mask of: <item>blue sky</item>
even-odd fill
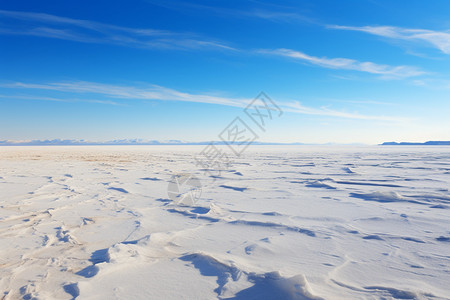
[[[140,138],[144,139],[198,141],[218,140],[217,135],[237,116],[241,115],[243,107],[263,90],[284,110],[283,116],[268,124],[266,132],[260,134],[260,141],[319,143],[380,143],[384,141],[407,141],[450,140],[450,2],[445,0],[423,1],[332,0],[278,1],[160,1],[150,0],[122,1],[19,1],[0,2],[0,140],[60,139],[85,139],[95,141]]]

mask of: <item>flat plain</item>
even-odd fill
[[[0,147],[0,299],[322,299],[449,299],[450,293],[450,147],[386,146],[253,146],[219,174],[212,176],[196,166],[194,158],[203,146],[47,146],[43,147]],[[172,176],[181,173],[193,173],[203,183],[201,196],[193,205],[185,206],[170,200],[167,189]]]

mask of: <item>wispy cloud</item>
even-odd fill
[[[247,7],[244,1],[236,3],[233,8],[220,6],[218,6],[216,2],[214,6],[196,3],[191,3],[187,1],[162,1],[146,0],[154,5],[155,5],[169,9],[191,14],[196,13],[206,13],[213,14],[220,17],[233,18],[247,18],[261,19],[273,22],[282,23],[292,23],[296,22],[317,23],[317,21],[303,12],[298,11],[298,6],[287,6],[276,3],[271,3],[259,1],[253,1],[251,7]]]
[[[39,96],[21,95],[6,95],[0,94],[0,98],[6,99],[31,100],[43,101],[60,102],[71,103],[76,102],[93,103],[111,105],[120,106],[124,106],[125,104],[114,101],[108,100],[86,99],[70,98],[66,98],[44,97]]]
[[[350,119],[369,120],[376,121],[399,122],[407,122],[411,119],[401,117],[383,116],[375,116],[365,115],[355,112],[349,112],[333,110],[326,107],[315,108],[307,107],[303,105],[297,101],[292,102],[284,104],[285,108],[283,109],[286,111],[297,113],[312,115],[326,116],[343,118]]]
[[[6,84],[1,84],[0,87],[20,90],[27,89],[48,90],[68,93],[100,95],[117,99],[177,101],[213,104],[237,107],[245,107],[254,99],[244,98],[234,98],[203,94],[192,94],[156,85],[148,85],[144,87],[116,85],[82,81],[72,81],[74,82],[38,83],[26,83],[18,82]],[[326,116],[351,119],[394,122],[404,122],[409,120],[401,117],[364,115],[356,112],[348,112],[335,110],[325,107],[318,108],[305,106],[297,101],[281,101],[277,100],[277,104],[285,111],[295,113],[310,115]]]
[[[360,27],[331,25],[327,27],[329,28],[343,30],[359,31],[383,37],[401,40],[406,40],[420,42],[425,42],[434,47],[438,49],[442,52],[446,54],[450,54],[450,31],[436,31],[424,29],[411,29],[398,27],[388,26],[364,26]]]
[[[380,75],[385,78],[404,78],[418,76],[426,73],[415,67],[409,66],[393,66],[381,64],[377,64],[372,62],[363,62],[352,59],[344,58],[332,58],[311,56],[302,52],[288,49],[276,49],[274,50],[261,50],[258,52],[274,55],[292,58],[301,61],[307,62],[311,64],[320,66],[325,68],[334,69],[352,70],[357,71]]]
[[[0,30],[0,34],[36,36],[66,40],[87,43],[96,43],[120,45],[129,47],[153,49],[157,48],[166,49],[216,49],[235,50],[224,43],[210,39],[202,38],[192,33],[182,33],[162,30],[143,28],[132,28],[113,25],[87,20],[74,19],[42,13],[12,11],[0,10],[0,21],[4,20]]]
[[[145,87],[129,86],[114,85],[92,82],[78,81],[72,82],[61,82],[41,84],[16,82],[11,84],[3,84],[2,87],[12,88],[50,90],[71,93],[96,94],[121,99],[153,100],[176,101],[195,102],[202,103],[217,104],[229,106],[242,107],[251,100],[249,99],[244,99],[220,97],[211,95],[197,94],[191,94],[182,92],[172,89],[156,85],[146,85]]]
[[[284,22],[288,23],[297,22],[302,22],[313,23],[316,21],[311,18],[301,14],[294,12],[290,12],[276,11],[261,9],[254,9],[256,10],[244,11],[240,12],[241,15],[245,16],[258,18],[276,22]]]

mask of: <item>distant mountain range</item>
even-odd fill
[[[0,146],[61,146],[92,145],[111,145],[109,146],[118,145],[207,145],[211,143],[211,141],[193,142],[178,140],[168,140],[164,141],[139,139],[120,139],[108,141],[96,141],[68,139],[53,139],[51,140],[23,140],[19,141],[13,140],[0,140]],[[440,146],[445,145],[450,145],[450,141],[428,141],[424,143],[406,142],[385,142],[379,145],[387,146],[417,145],[436,145]],[[251,145],[330,145],[328,146],[337,145],[364,145],[362,144],[337,144],[333,143],[319,144],[295,143],[285,143],[263,142],[254,141]],[[221,141],[214,141],[214,145],[225,145],[225,142]]]
[[[124,139],[107,141],[103,142],[83,140],[70,140],[54,139],[52,140],[26,140],[22,141],[4,140],[0,140],[0,146],[46,146],[59,145],[63,146],[65,145],[69,146],[74,145],[207,145],[211,143],[211,141],[205,142],[189,142],[178,140],[173,140],[161,141],[155,140],[133,139]],[[256,141],[251,144],[256,145],[304,145],[301,143],[272,143],[256,142]],[[223,145],[226,143],[222,141],[215,141],[214,144],[217,145]]]
[[[401,143],[395,142],[385,142],[380,145],[389,145],[387,146],[394,145],[401,145],[399,146],[406,145],[437,145],[439,146],[446,145],[450,146],[450,141],[428,141],[423,143],[409,142],[399,142]]]

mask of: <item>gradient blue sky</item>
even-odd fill
[[[379,143],[385,141],[407,141],[450,140],[450,1],[307,0],[301,1],[166,1],[145,0],[125,1],[18,1],[0,1],[0,140],[56,139],[84,139],[96,141],[135,138],[162,140],[206,141],[215,140],[224,127],[242,112],[242,107],[261,91],[266,92],[285,112],[282,117],[268,124],[266,133],[260,135],[260,141],[320,143]]]

